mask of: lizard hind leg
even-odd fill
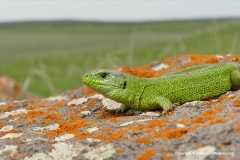
[[[240,70],[234,70],[236,71],[232,71],[231,76],[231,78],[232,88],[236,89],[237,87],[239,90],[240,86]]]

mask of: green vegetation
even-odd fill
[[[84,72],[96,68],[113,68],[128,65],[134,66],[147,64],[153,61],[179,54],[197,53],[200,54],[219,54],[223,53],[230,54],[240,54],[240,20],[236,20],[206,21],[186,21],[164,22],[134,23],[101,23],[79,22],[46,22],[24,23],[0,24],[0,75],[7,75],[16,80],[22,85],[25,90],[38,94],[42,96],[47,96],[76,88],[82,85],[81,76]]]

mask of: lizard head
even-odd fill
[[[95,90],[108,97],[112,99],[119,99],[118,95],[119,96],[125,90],[127,83],[126,78],[126,74],[117,71],[105,69],[98,69],[85,73],[82,77],[82,79],[85,85],[86,85],[94,90]]]

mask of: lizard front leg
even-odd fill
[[[117,113],[119,110],[122,114],[123,113],[129,110],[130,108],[130,107],[123,104],[122,104],[118,110]]]
[[[168,111],[172,110],[175,105],[173,104],[172,103],[169,99],[166,98],[161,96],[157,96],[155,99],[156,103],[160,106],[160,108],[164,109],[163,110],[162,114],[166,114]]]
[[[139,108],[139,109],[146,110],[152,110],[161,109],[159,108],[163,109],[163,110],[162,114],[166,114],[168,111],[172,110],[175,105],[167,98],[162,96],[146,96],[148,97],[144,97],[144,99],[142,99],[141,103],[139,104],[141,104]]]

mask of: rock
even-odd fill
[[[186,103],[177,107],[166,115],[160,115],[161,111],[145,111],[141,114],[134,114],[128,115],[124,113],[109,112],[109,106],[112,109],[118,109],[119,105],[105,98],[100,94],[92,95],[94,91],[89,92],[87,87],[81,87],[75,90],[66,92],[60,95],[46,99],[29,100],[4,103],[0,103],[0,159],[70,159],[145,159],[150,158],[154,160],[161,159],[191,159],[196,157],[202,159],[238,159],[240,156],[239,147],[240,149],[240,90],[232,91],[209,100]],[[153,77],[160,76],[172,71],[181,69],[199,64],[212,63],[219,63],[235,61],[240,62],[240,56],[222,55],[215,56],[199,55],[182,55],[156,62],[152,65],[136,67],[123,67],[122,71],[143,77]],[[162,69],[152,70],[151,67],[158,66],[162,64],[169,66]]]

